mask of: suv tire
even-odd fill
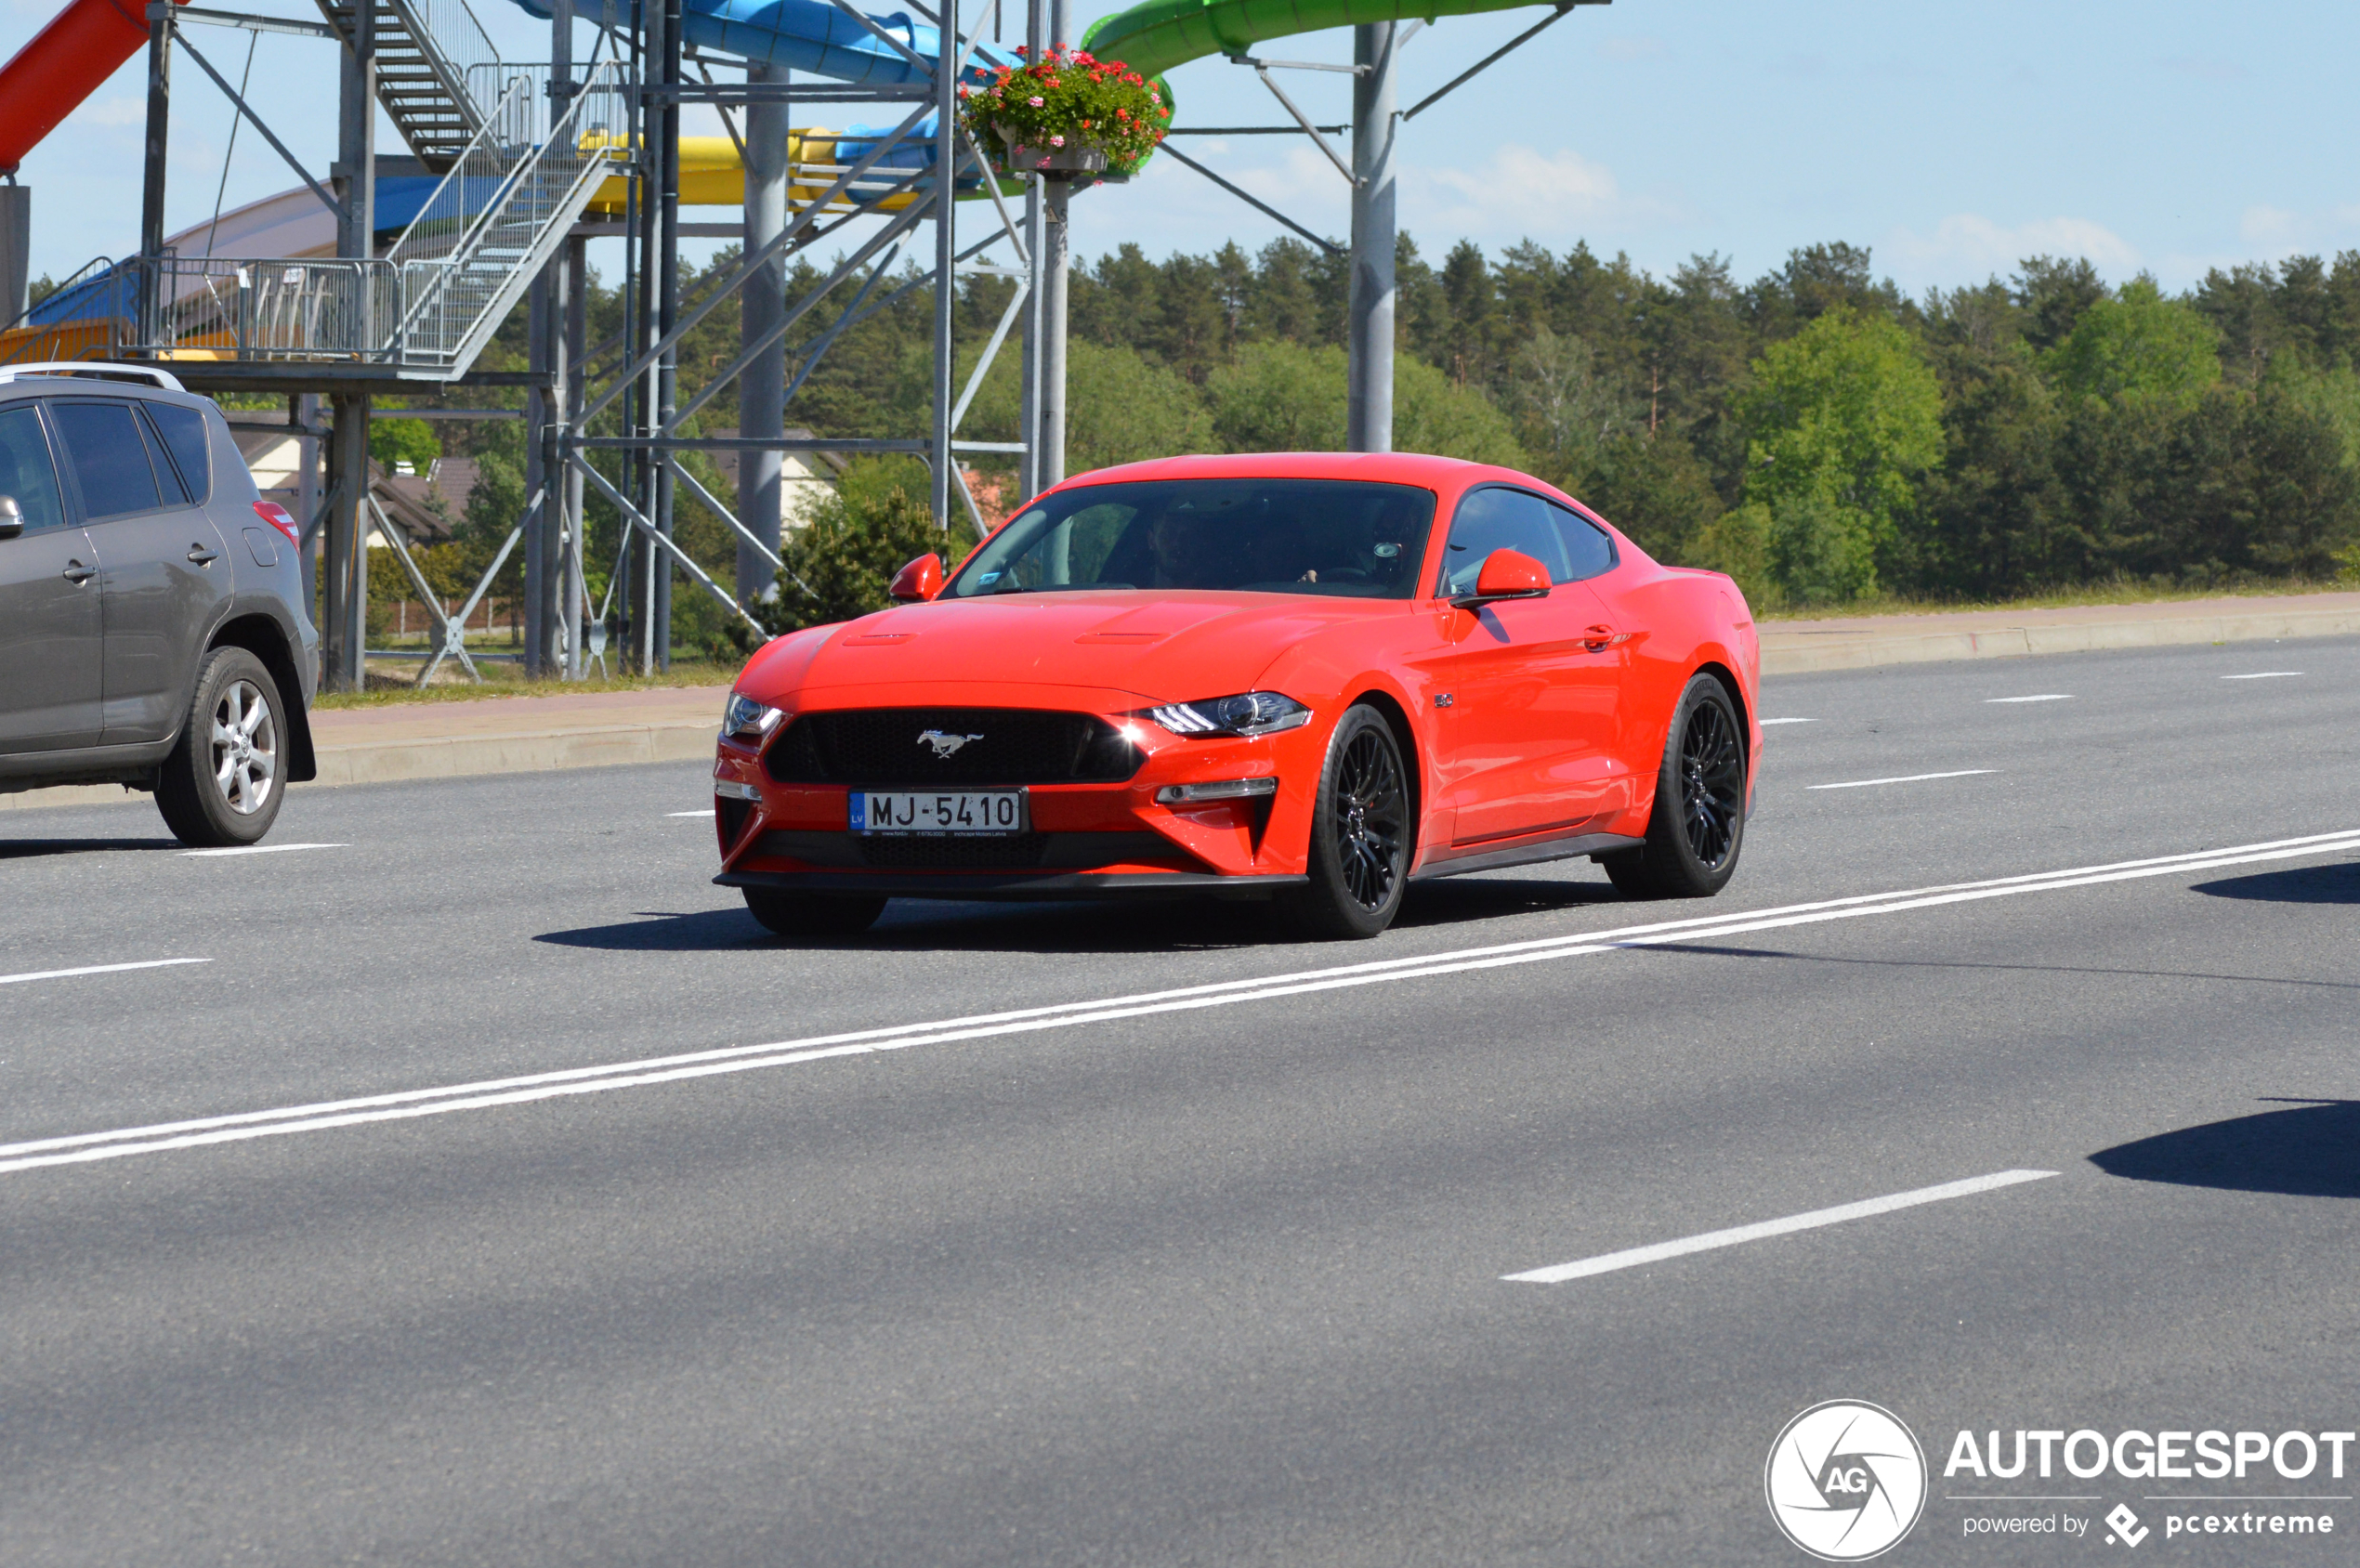
[[[166,825],[182,843],[200,848],[242,846],[259,842],[273,825],[282,799],[287,732],[281,717],[284,705],[276,682],[256,656],[242,647],[212,649],[200,660],[191,702],[176,746],[163,764],[156,788],[156,802]]]

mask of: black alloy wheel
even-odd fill
[[[1733,876],[1743,842],[1747,763],[1744,733],[1727,689],[1712,675],[1698,674],[1685,689],[1669,728],[1654,807],[1644,847],[1602,857],[1611,882],[1627,895],[1641,898],[1697,897],[1716,895]]]
[[[1743,763],[1734,718],[1724,704],[1708,701],[1696,704],[1690,711],[1681,739],[1679,761],[1684,825],[1688,844],[1698,864],[1709,872],[1719,870],[1735,854],[1743,810]]]
[[[1393,729],[1374,709],[1362,704],[1348,710],[1331,737],[1312,825],[1308,859],[1309,884],[1287,901],[1298,925],[1320,938],[1363,939],[1383,933],[1398,914],[1415,842],[1408,775]]]

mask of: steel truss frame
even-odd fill
[[[956,433],[1002,348],[1021,325],[1029,365],[1035,356],[1043,247],[1028,238],[988,162],[957,123],[957,82],[1003,0],[946,1],[939,20],[951,68],[911,52],[846,0],[835,6],[924,72],[923,85],[888,86],[715,79],[712,59],[681,46],[678,0],[638,0],[628,26],[615,30],[637,106],[630,153],[622,341],[596,347],[550,329],[536,335],[535,377],[554,393],[534,424],[544,434],[538,476],[557,503],[544,510],[544,555],[576,586],[556,594],[529,592],[528,644],[541,667],[579,679],[587,655],[602,663],[607,610],[619,608],[619,637],[630,663],[660,669],[670,662],[672,584],[679,574],[761,637],[765,581],[727,589],[679,549],[675,511],[684,490],[740,541],[741,557],[775,572],[785,569],[770,519],[747,519],[744,485],[737,510],[725,505],[682,462],[688,451],[909,453],[928,466],[932,512],[947,534],[960,519],[981,531],[985,522],[955,459],[957,451],[1016,451],[1025,492],[1037,487],[1033,411],[1028,402],[1024,441],[961,442]],[[791,189],[833,176],[816,197],[795,196],[782,229],[746,245],[733,268],[688,301],[678,294],[679,107],[686,102],[716,107],[747,170],[750,211],[755,179],[738,113],[766,105],[900,104],[908,112],[850,164],[789,171]],[[786,439],[782,428],[718,438],[689,434],[693,418],[765,359],[781,360],[796,326],[827,307],[834,319],[794,356],[780,402],[786,412],[820,362],[851,327],[927,288],[934,294],[934,392],[926,433],[905,438]],[[780,302],[758,330],[750,319],[737,355],[691,398],[677,394],[678,348],[693,330],[794,255],[840,234],[863,216],[878,220],[813,286]],[[1017,283],[965,382],[954,387],[951,332],[960,278],[1011,277]],[[594,492],[623,520],[614,585],[599,608],[580,588],[581,498]],[[960,181],[979,178],[991,201],[988,232],[961,247],[954,194]],[[918,229],[934,225],[933,264],[880,292]],[[930,165],[903,172],[894,152],[931,143]],[[546,280],[541,292],[554,300],[579,291],[579,277]],[[1026,214],[1041,204],[1040,176],[1024,176]],[[1014,265],[977,259],[1004,244]],[[621,458],[617,474],[593,461],[600,451]],[[785,591],[812,593],[791,574]],[[896,197],[912,198],[896,213],[884,206]],[[595,382],[583,372],[603,359]]]
[[[372,393],[423,390],[431,379],[360,365],[222,361],[188,379],[222,389],[329,393],[334,408],[324,493],[303,532],[307,565],[325,555],[324,679],[330,688],[360,685],[364,659],[367,533],[380,528],[439,634],[419,682],[452,660],[479,679],[462,628],[521,544],[526,561],[527,670],[574,680],[606,660],[611,611],[629,663],[658,669],[669,663],[671,590],[675,574],[720,600],[757,635],[764,581],[728,593],[675,541],[675,499],[683,490],[724,523],[761,568],[783,570],[776,536],[725,504],[682,464],[688,451],[907,452],[928,465],[932,510],[943,529],[984,523],[954,453],[1014,452],[1024,494],[1061,469],[1061,453],[1043,458],[1040,412],[1043,268],[1063,264],[1063,246],[1043,244],[1042,212],[1054,203],[1038,175],[1024,176],[1021,215],[957,120],[957,83],[1005,0],[916,6],[947,42],[948,68],[911,52],[846,0],[835,7],[903,55],[920,79],[904,85],[789,82],[783,72],[748,68],[746,81],[715,80],[709,59],[683,46],[680,0],[604,0],[598,47],[629,99],[625,209],[621,225],[581,222],[539,273],[528,295],[530,370],[492,375],[453,366],[452,383],[520,385],[527,393],[528,505],[457,617],[444,615],[414,558],[367,490],[365,438]],[[374,8],[361,5],[349,41],[319,23],[160,5],[151,11],[150,121],[142,236],[143,327],[157,310],[171,56],[175,43],[340,219],[339,255],[366,265],[374,220]],[[715,105],[749,167],[739,115],[758,106],[901,104],[909,112],[849,166],[792,170],[790,185],[833,176],[817,199],[796,199],[785,225],[689,301],[680,298],[679,240],[721,227],[679,221],[679,111],[684,102]],[[925,429],[906,438],[785,440],[781,429],[723,440],[688,436],[689,420],[767,357],[782,360],[796,325],[825,306],[833,320],[797,353],[784,398],[790,402],[851,327],[929,287],[934,294],[934,388]],[[328,186],[304,169],[257,111],[174,26],[176,20],[340,41],[344,85],[338,161]],[[796,253],[840,235],[859,216],[881,219],[819,283],[780,306],[711,384],[685,401],[677,395],[677,349],[688,332]],[[1024,438],[1015,444],[954,438],[994,360],[1013,335],[1026,349]],[[625,242],[623,331],[594,350],[585,343],[583,241],[619,229]],[[1011,277],[1017,284],[964,385],[952,385],[955,292],[962,277]],[[594,492],[623,520],[616,572],[600,605],[593,605],[583,575],[583,501]],[[547,78],[553,124],[587,83],[574,62],[572,0],[554,0]],[[953,192],[979,178],[991,198],[987,233],[962,247]],[[934,224],[932,265],[903,280],[890,277],[922,226]],[[903,171],[894,152],[931,142],[930,166]],[[1028,36],[1036,49],[1046,33],[1043,0],[1033,0]],[[593,461],[601,449],[620,457],[619,476]],[[984,255],[1004,244],[1012,264]]]

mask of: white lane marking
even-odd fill
[[[2218,677],[2224,680],[2246,680],[2277,678],[2294,678],[2301,676],[2304,673],[2297,672],[2275,671],[2225,675]]]
[[[141,961],[81,967],[5,975],[0,975],[0,986],[71,977],[118,973],[208,962],[213,960],[203,958],[178,958],[168,960]]]
[[[1794,1232],[1830,1225],[1929,1203],[1974,1195],[2060,1174],[2054,1170],[2012,1169],[1756,1223],[1706,1233],[1669,1242],[1619,1251],[1562,1264],[1501,1276],[1504,1282],[1552,1284],[1640,1266],[1688,1254],[1738,1245]]]
[[[715,1075],[1304,995],[1368,985],[1710,938],[1993,898],[2360,849],[2360,829],[2166,856],[1641,925],[1173,989],[746,1046],[726,1047],[607,1065],[0,1144],[0,1174],[31,1169],[678,1081]]]
[[[341,843],[297,843],[243,846],[183,851],[184,857],[220,857],[349,847]]]
[[[711,818],[714,813],[711,807],[700,810],[668,813],[669,817],[676,818],[687,817],[695,817]]]
[[[1810,790],[1818,791],[1850,789],[1889,784],[1948,778],[1995,773],[1997,769],[1972,769],[1884,777],[1806,786]]]
[[[2038,694],[2032,695],[1989,699],[1986,699],[1986,704],[2004,704],[2035,703],[2074,699],[2071,694]]]
[[[1815,718],[1807,717],[1781,717],[1759,720],[1762,726],[1766,727],[1775,725],[1805,724],[1818,721]]]

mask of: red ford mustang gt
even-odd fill
[[[783,934],[846,934],[867,928],[890,897],[1049,897],[1185,892],[1279,899],[1315,934],[1367,937],[1386,929],[1409,881],[1584,855],[1603,863],[1616,886],[1636,896],[1711,895],[1734,873],[1760,753],[1758,640],[1748,607],[1727,576],[1660,566],[1561,492],[1514,470],[1407,454],[1282,454],[1168,459],[1093,472],[1043,493],[981,543],[946,581],[934,556],[911,563],[895,583],[896,608],[776,638],[751,659],[730,696],[715,772],[722,875],[766,926]]]

